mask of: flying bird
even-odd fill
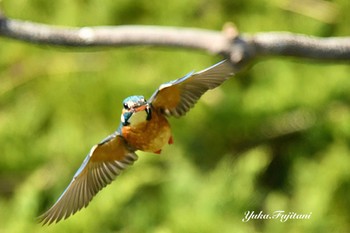
[[[197,101],[205,92],[218,86],[234,74],[234,69],[228,60],[224,60],[206,69],[199,72],[191,72],[181,78],[162,84],[147,101],[143,96],[130,96],[123,101],[123,106],[120,125],[116,131],[97,144],[93,146],[80,167],[75,174],[71,182],[53,206],[38,218],[43,224],[51,224],[67,218],[83,208],[88,206],[89,203],[98,192],[113,181],[124,169],[135,162],[138,158],[135,152],[138,150],[160,154],[164,145],[173,143],[171,129],[167,117],[173,116],[180,117],[184,115],[194,106]]]

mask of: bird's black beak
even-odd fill
[[[150,107],[147,103],[147,106],[145,110],[147,114],[147,118],[146,119],[147,121],[151,120],[152,116],[152,112]]]

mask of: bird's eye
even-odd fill
[[[127,103],[123,103],[123,105],[124,109],[129,110],[130,109],[128,104]]]

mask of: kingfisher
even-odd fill
[[[234,69],[228,60],[224,60],[208,68],[198,72],[191,72],[181,78],[162,84],[153,94],[148,101],[141,95],[130,96],[123,101],[123,104],[120,124],[116,131],[104,139],[99,143],[93,146],[68,186],[53,206],[43,214],[38,219],[43,225],[55,223],[67,218],[88,205],[95,195],[114,180],[124,169],[135,162],[138,158],[136,150],[160,154],[164,145],[173,143],[173,139],[170,126],[167,117],[173,116],[178,118],[186,114],[206,91],[213,89],[220,85],[234,74]]]

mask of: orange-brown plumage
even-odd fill
[[[130,125],[122,127],[121,131],[123,136],[131,147],[135,149],[149,152],[153,152],[155,153],[162,149],[164,145],[172,141],[171,135],[171,131],[170,126],[167,119],[163,115],[156,111],[152,111],[152,115],[151,119],[147,121],[147,120],[140,122],[135,125]]]

